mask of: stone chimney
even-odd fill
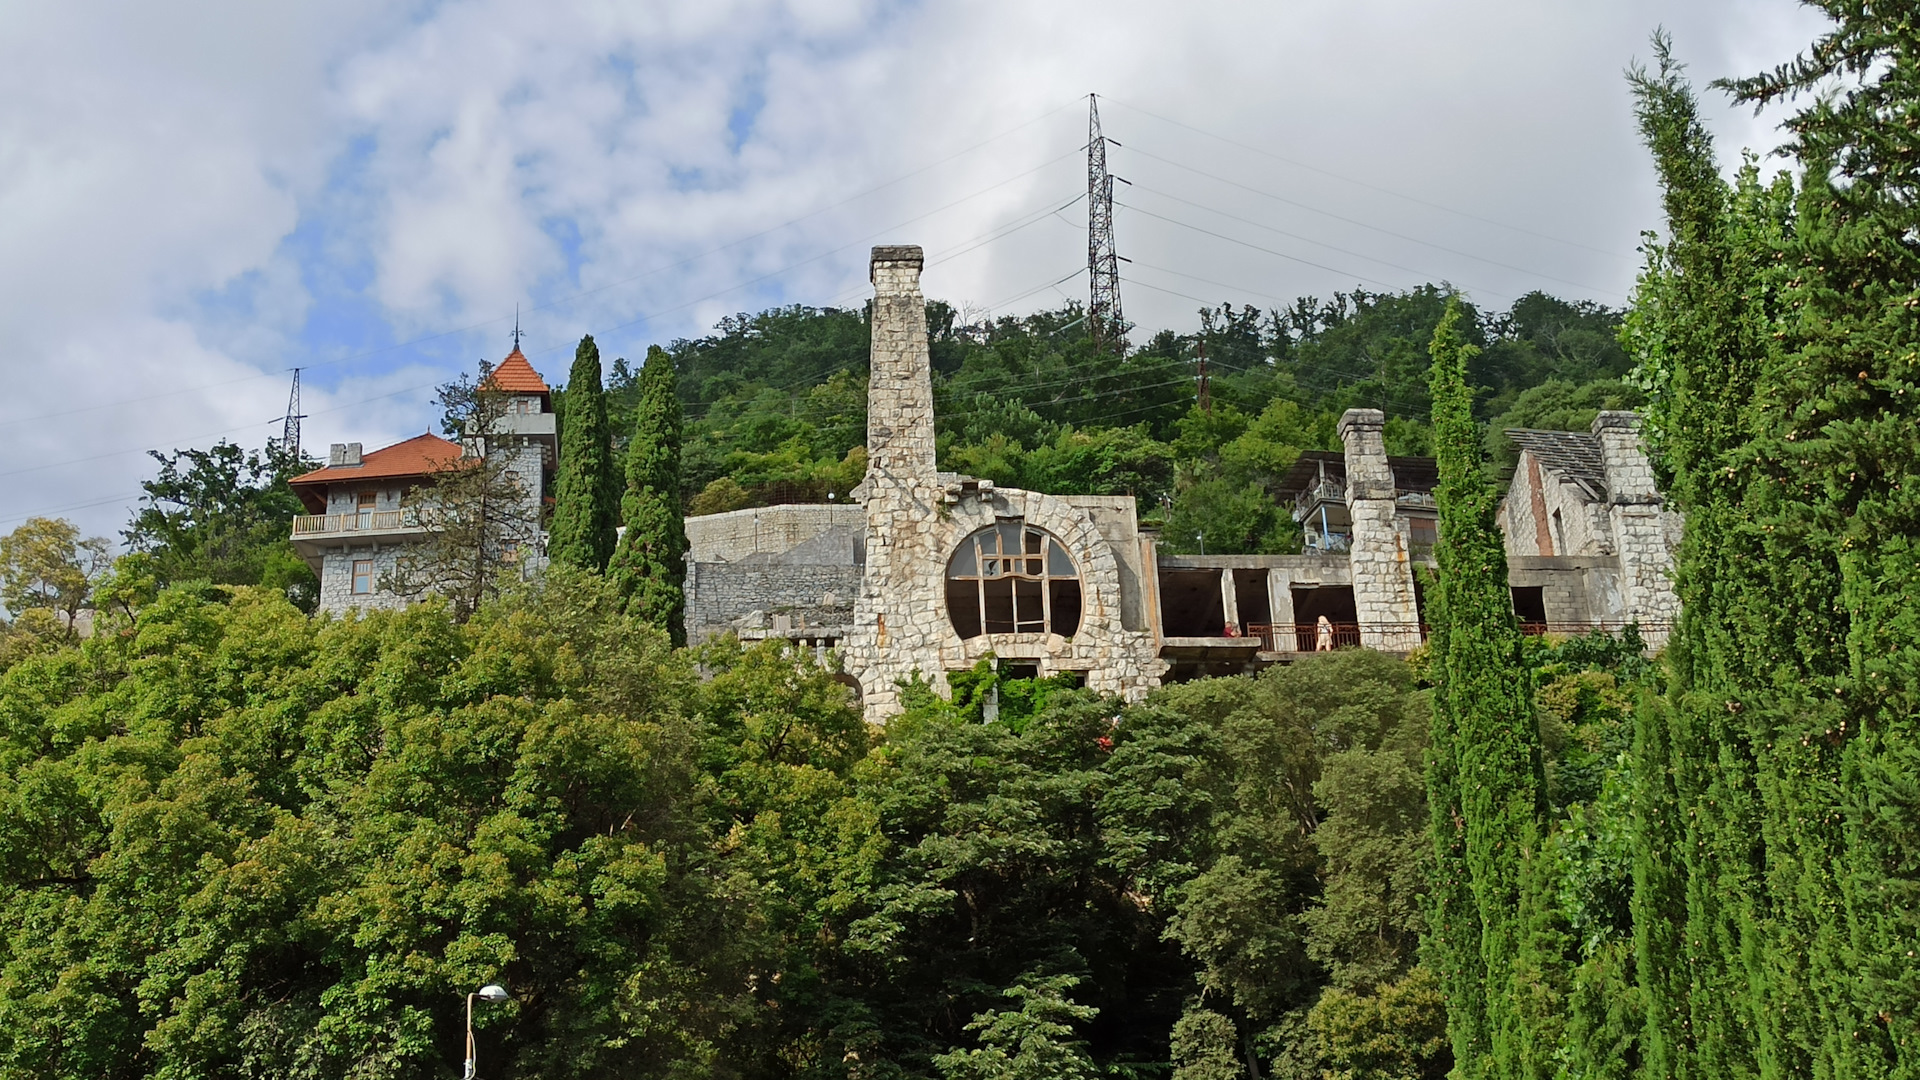
[[[358,467],[362,465],[362,444],[358,442],[351,443],[338,443],[330,444],[329,457],[329,467]]]
[[[1640,504],[1659,504],[1661,500],[1650,463],[1643,450],[1639,436],[1640,418],[1637,413],[1625,411],[1602,411],[1597,416],[1589,429],[1599,442],[1609,502],[1615,505]]]
[[[933,406],[925,303],[919,282],[924,256],[919,246],[882,246],[871,249],[870,277],[875,289],[872,313],[867,442],[869,499],[888,486],[907,490],[937,486]]]
[[[1351,522],[1350,561],[1352,586],[1362,646],[1384,651],[1407,652],[1419,645],[1418,615],[1407,543],[1396,520],[1395,483],[1384,445],[1384,412],[1373,409],[1347,409],[1336,428],[1344,446],[1344,464],[1347,480],[1347,503]]]
[[[1665,646],[1668,626],[1678,615],[1680,603],[1672,580],[1673,554],[1669,547],[1663,504],[1650,463],[1640,442],[1640,416],[1634,412],[1610,411],[1600,412],[1589,429],[1599,442],[1615,548],[1620,561],[1622,601],[1627,619],[1641,623],[1647,645],[1655,649]]]

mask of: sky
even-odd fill
[[[607,361],[707,331],[727,315],[780,305],[859,306],[871,245],[915,242],[927,250],[924,289],[972,316],[1013,315],[1085,299],[1087,95],[1097,94],[1116,188],[1123,305],[1140,341],[1157,329],[1193,330],[1201,303],[1282,306],[1298,296],[1447,282],[1494,311],[1533,289],[1617,307],[1628,301],[1642,232],[1659,227],[1657,191],[1634,129],[1625,73],[1663,25],[1697,84],[1782,63],[1822,29],[1818,15],[1785,0],[1271,0],[1265,3],[1032,0],[688,0],[527,4],[503,0],[141,3],[0,1],[0,523],[0,531],[40,514],[117,540],[156,465],[146,452],[232,441],[255,448],[279,433],[293,367],[302,368],[305,449],[360,440],[369,450],[434,428],[433,386],[507,352],[517,317],[526,354],[550,382],[563,382],[578,338],[593,333]],[[1779,144],[1777,123],[1702,89],[1724,164]]]

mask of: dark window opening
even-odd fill
[[[988,634],[1051,633],[1069,638],[1077,629],[1081,615],[1081,590],[1076,567],[1056,538],[1041,530],[1025,526],[1020,519],[1006,519],[966,537],[950,559],[947,571],[946,596],[950,620],[962,640]]]
[[[1307,587],[1293,589],[1297,651],[1313,651],[1359,645],[1359,631],[1357,611],[1351,586]]]
[[[1224,633],[1225,616],[1220,579],[1221,571],[1216,569],[1186,570],[1163,569],[1160,573],[1160,590],[1162,634],[1172,637],[1219,637]]]
[[[1268,592],[1268,571],[1259,569],[1237,569],[1232,571],[1236,597],[1236,602],[1243,632],[1249,634],[1255,633],[1252,627],[1270,625],[1272,620],[1270,598]]]
[[[1543,632],[1547,621],[1544,599],[1544,588],[1540,586],[1511,587],[1514,614],[1523,627],[1539,627],[1535,632]]]
[[[1040,677],[1038,663],[1002,663],[999,667],[999,675],[1002,681],[1027,680],[1032,680]]]
[[[1437,544],[1437,519],[1421,517],[1408,517],[1410,547],[1415,554],[1429,554]]]

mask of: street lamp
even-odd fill
[[[467,996],[466,1023],[466,1053],[463,1080],[474,1080],[477,1075],[476,1066],[476,1049],[472,1021],[474,1001],[476,997],[486,1002],[497,1003],[509,1000],[510,994],[499,985],[488,984]]]

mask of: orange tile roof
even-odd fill
[[[456,465],[461,459],[462,448],[456,443],[429,433],[362,455],[362,465],[324,467],[291,479],[288,485],[297,488],[372,479],[388,479],[431,475]]]
[[[493,370],[487,381],[488,387],[507,393],[534,393],[545,394],[551,391],[521,352],[516,344],[512,352]]]

